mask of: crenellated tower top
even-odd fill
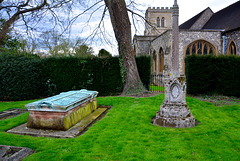
[[[172,12],[172,7],[148,7],[147,11],[146,9],[146,15],[147,13],[148,12]]]
[[[147,21],[145,24],[145,28],[144,35],[147,36],[155,36],[159,35],[167,30],[172,28],[172,21],[173,7],[148,7],[145,14],[145,18]]]

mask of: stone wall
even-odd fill
[[[200,17],[193,25],[190,29],[193,30],[198,30],[202,29],[202,28],[208,21],[212,16],[214,14],[212,10],[209,8],[207,8]]]
[[[185,67],[184,64],[185,53],[188,46],[191,43],[198,40],[203,40],[207,41],[212,44],[215,48],[217,52],[216,54],[222,53],[222,43],[221,32],[219,31],[210,31],[198,30],[200,31],[194,30],[180,30],[179,41],[179,52],[180,56],[179,58],[181,63],[180,64],[180,72],[183,72],[184,70],[183,68]]]
[[[151,41],[157,36],[139,36],[135,35],[133,39],[133,43],[134,51],[136,56],[145,55],[149,55],[150,48],[151,44]]]
[[[240,27],[239,29],[229,32],[228,32],[225,34],[226,38],[225,47],[225,54],[228,54],[228,49],[231,42],[233,40],[236,44],[237,52],[236,50],[237,55],[239,55],[240,57]]]
[[[159,35],[166,31],[167,30],[171,28],[172,28],[172,8],[170,8],[166,7],[166,8],[163,7],[159,8],[161,7],[154,8],[156,7],[151,8],[149,7],[146,11],[145,17],[148,22],[145,23],[145,28],[144,35],[148,36],[149,35]],[[159,17],[160,19],[160,24],[161,22],[161,18],[163,17],[165,18],[164,25],[164,27],[158,27],[157,24],[157,17]],[[151,25],[148,24],[150,23]]]
[[[171,49],[172,41],[172,32],[173,31],[169,30],[167,31],[152,41],[151,46],[151,56],[155,50],[156,54],[157,54],[157,61],[159,58],[160,47],[161,48],[162,48],[164,55],[164,70],[163,74],[165,75],[165,74],[169,73],[169,69],[171,69],[171,57],[172,51],[171,53],[172,47]],[[159,69],[159,62],[158,60],[157,63],[157,69]]]
[[[215,48],[217,52],[216,54],[221,53],[222,51],[222,45],[221,32],[219,31],[208,31],[198,30],[200,31],[192,30],[180,30],[179,41],[179,63],[180,61],[179,68],[179,73],[183,73],[185,67],[184,63],[185,53],[188,46],[191,43],[198,40],[203,40],[207,41],[212,44]],[[157,57],[160,49],[161,48],[162,48],[164,53],[164,75],[169,74],[171,68],[172,46],[172,32],[173,31],[169,30],[164,33],[158,37],[153,40],[151,44],[151,55],[152,55],[154,51],[154,49],[157,54]],[[157,64],[158,68],[159,64]]]

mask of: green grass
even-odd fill
[[[18,135],[5,133],[4,131],[16,126],[27,121],[28,114],[24,114],[7,120],[0,121],[0,145],[6,145],[26,147],[37,150],[36,152],[24,160],[39,161],[45,160],[49,161],[82,160],[86,161],[99,160],[153,160],[223,160],[240,161],[240,105],[217,107],[210,103],[204,102],[188,97],[187,102],[194,116],[200,123],[197,127],[186,129],[165,128],[152,125],[151,120],[159,109],[164,97],[163,93],[153,97],[146,98],[106,97],[97,98],[99,105],[109,105],[113,106],[104,118],[96,123],[84,134],[76,138],[64,139],[37,137]],[[9,107],[17,107],[22,108],[24,102],[12,102],[7,105]],[[0,108],[7,103],[0,103]]]
[[[153,91],[159,91],[164,92],[164,86],[150,85],[150,90]]]

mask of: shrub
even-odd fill
[[[46,58],[44,61],[44,70],[46,73],[46,81],[49,82],[54,89],[50,89],[50,91],[54,91],[50,95],[59,93],[65,91],[82,89],[95,90],[99,91],[99,95],[113,95],[121,92],[122,88],[118,58],[84,58],[86,59],[75,57],[63,57],[57,58],[53,57],[51,58]]]
[[[19,55],[5,54],[0,54],[0,100],[23,100],[55,95],[65,91],[85,89],[98,91],[100,96],[115,95],[122,93],[123,85],[120,70],[119,57],[99,58],[96,57],[92,58],[66,57],[53,57],[41,59],[36,57]],[[151,59],[148,57],[139,57],[137,60],[140,76],[143,83],[146,87],[149,87],[150,81],[150,71],[151,67],[150,64]]]
[[[192,94],[219,94],[231,96],[240,96],[240,70],[240,57],[236,56],[202,56],[192,55],[185,58],[186,63],[186,67],[185,72],[186,70],[187,83],[188,87],[187,89],[187,93]]]
[[[136,61],[138,70],[139,71],[139,75],[143,84],[145,87],[145,88],[149,90],[150,89],[151,75],[151,57],[149,56],[138,56],[140,57],[136,57]]]
[[[19,100],[30,99],[39,98],[40,96],[43,92],[45,87],[44,86],[42,76],[42,66],[41,61],[39,58],[35,57],[20,55],[6,54],[1,53],[3,54],[0,54],[0,89],[1,87],[0,94],[0,100]]]

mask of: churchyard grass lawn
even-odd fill
[[[27,147],[35,150],[36,152],[24,160],[36,161],[51,160],[56,161],[74,160],[72,161],[81,160],[87,161],[98,160],[153,160],[222,160],[240,161],[240,105],[236,105],[217,107],[210,103],[201,101],[187,96],[187,102],[193,114],[199,123],[199,125],[193,128],[181,129],[158,127],[151,124],[151,118],[154,117],[164,99],[164,95],[160,94],[154,97],[144,98],[118,97],[103,97],[97,98],[99,105],[111,105],[112,109],[107,113],[105,117],[96,123],[87,131],[82,135],[76,138],[65,139],[53,138],[35,137],[23,135],[16,135],[3,132],[27,121],[28,113],[9,119],[0,121],[0,145],[9,145],[14,146]],[[24,104],[28,103],[33,101],[0,103],[1,111],[10,108],[23,108]]]
[[[164,86],[150,85],[151,92],[152,90],[153,92],[156,91],[160,91],[164,92]]]

